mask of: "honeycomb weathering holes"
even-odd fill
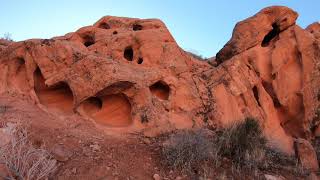
[[[125,48],[124,53],[124,58],[128,60],[129,61],[133,61],[134,52],[131,46],[129,46]]]
[[[70,88],[66,83],[62,82],[55,85],[51,87],[47,87],[45,84],[45,80],[39,68],[38,67],[34,73],[34,89],[39,99],[40,103],[48,108],[54,112],[59,113],[65,115],[69,115],[73,114],[73,94]]]
[[[110,95],[106,95],[99,97],[92,97],[84,101],[82,104],[83,109],[86,114],[90,117],[97,123],[104,126],[111,127],[124,127],[128,126],[132,124],[131,107],[131,105],[129,101],[125,95],[121,94],[114,94]]]
[[[155,83],[149,87],[150,90],[152,94],[159,98],[160,99],[164,100],[168,100],[169,98],[170,92],[170,88],[166,83],[162,81],[159,81]]]
[[[143,29],[143,26],[139,24],[133,24],[133,28],[132,26],[133,31],[139,31]]]
[[[87,47],[88,47],[94,44],[95,43],[95,39],[94,35],[86,35],[83,39],[83,44]]]
[[[98,27],[104,29],[110,29],[111,28],[110,25],[105,22],[101,23]]]
[[[138,64],[142,64],[143,62],[143,58],[139,58],[137,62]]]

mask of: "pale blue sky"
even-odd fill
[[[285,5],[292,8],[300,14],[298,24],[304,28],[308,25],[312,23],[320,20],[320,0],[234,0],[222,0],[218,1],[212,0],[111,0],[43,0],[0,0],[0,36],[7,32],[11,33],[14,40],[18,41],[33,38],[48,38],[74,31],[83,26],[91,25],[103,16],[107,15],[131,17],[142,18],[158,18],[164,21],[180,46],[185,49],[199,54],[208,57],[214,56],[230,38],[235,23],[248,17],[253,15],[261,9],[267,6],[274,5]]]

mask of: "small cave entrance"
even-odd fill
[[[139,24],[133,24],[133,28],[132,26],[133,31],[139,31],[143,29],[143,26]]]
[[[130,46],[128,47],[126,47],[124,51],[124,58],[128,60],[129,61],[133,61],[134,52],[132,47]]]
[[[170,88],[166,83],[162,81],[159,81],[149,87],[150,90],[152,94],[159,98],[159,99],[164,100],[168,100],[169,98],[170,92]]]
[[[38,67],[34,73],[34,89],[39,99],[40,103],[48,108],[49,110],[59,114],[66,115],[72,115],[73,113],[73,94],[70,88],[66,83],[62,82],[55,85],[51,87],[47,87],[45,84],[45,80],[39,68]]]
[[[22,58],[17,58],[14,62],[12,66],[14,74],[10,77],[12,78],[8,77],[11,79],[9,83],[16,87],[17,88],[23,91],[23,90],[27,90],[29,86],[27,77],[27,73],[26,69],[25,60]]]
[[[253,94],[258,105],[261,106],[259,99],[259,94],[258,89],[255,85],[252,90],[253,92]]]
[[[106,22],[102,22],[98,27],[102,29],[111,29],[110,25],[107,23]]]
[[[84,101],[81,105],[85,113],[90,117],[97,123],[104,126],[109,127],[124,127],[128,126],[132,124],[131,107],[131,105],[128,99],[125,95],[121,94],[113,94],[111,95],[107,95],[99,97],[92,97]]]
[[[84,36],[83,40],[83,44],[87,47],[91,46],[91,45],[95,44],[95,39],[94,35],[88,35]]]
[[[113,31],[113,35],[117,35],[119,33],[117,31]]]
[[[275,23],[273,23],[272,26],[273,29],[265,36],[261,44],[262,47],[266,47],[269,46],[270,42],[277,37],[280,33],[280,27]]]

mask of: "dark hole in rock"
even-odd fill
[[[38,67],[34,73],[34,88],[37,95],[41,104],[47,107],[51,111],[65,115],[69,115],[73,114],[73,94],[70,88],[67,84],[63,82],[59,83],[54,86],[48,88],[45,84],[45,80],[39,68]]]
[[[106,126],[111,127],[123,127],[128,126],[132,124],[131,107],[131,105],[128,99],[125,95],[121,94],[110,94],[112,95],[107,95],[99,97],[93,97],[88,99],[84,101],[81,105],[86,114],[92,118],[96,123]]]
[[[143,26],[138,24],[133,24],[133,31],[139,31],[143,29]]]
[[[143,58],[139,58],[137,62],[138,64],[142,64],[143,62]]]
[[[104,29],[110,29],[111,28],[110,25],[104,22],[102,23],[97,27]]]
[[[11,79],[8,82],[9,86],[13,86],[23,91],[27,90],[29,86],[27,77],[27,73],[25,61],[23,58],[18,58],[13,61],[13,64],[11,64],[10,68],[12,68],[12,72],[14,72],[15,73],[11,75],[7,78]]]
[[[115,35],[119,33],[116,31],[113,32],[114,36]]]
[[[166,83],[162,81],[159,81],[149,87],[150,90],[152,94],[159,98],[160,99],[164,100],[168,100],[169,98],[170,92],[170,88]]]
[[[279,26],[275,23],[273,23],[272,26],[273,29],[265,36],[261,44],[262,47],[267,47],[271,41],[279,35],[280,31],[280,30]]]
[[[95,37],[91,35],[88,35],[84,37],[83,40],[84,41],[83,44],[87,47],[88,47],[94,44],[95,42]]]
[[[269,94],[273,101],[273,103],[276,108],[280,108],[281,106],[281,105],[278,98],[277,97],[276,93],[274,91],[272,84],[263,80],[262,79],[262,84],[267,93]]]
[[[133,59],[134,54],[133,50],[131,46],[130,46],[126,48],[125,47],[124,54],[124,58],[128,60],[128,61],[132,61]]]
[[[257,103],[258,103],[259,106],[261,106],[259,99],[259,94],[258,90],[256,86],[254,86],[252,90],[253,90],[253,93]]]

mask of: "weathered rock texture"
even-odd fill
[[[149,136],[178,129],[208,126],[212,128],[219,126],[227,126],[248,117],[253,117],[259,120],[271,145],[287,153],[293,153],[293,138],[311,138],[317,130],[320,116],[317,110],[319,105],[319,52],[319,24],[313,24],[305,30],[294,24],[298,14],[287,7],[268,7],[254,16],[236,24],[232,38],[218,54],[208,62],[198,60],[180,48],[161,20],[151,19],[146,20],[106,16],[91,26],[84,27],[75,32],[50,39],[35,39],[12,43],[0,43],[0,92],[6,94],[31,100],[44,110],[59,116],[77,116],[88,119],[107,132],[141,132]]]

